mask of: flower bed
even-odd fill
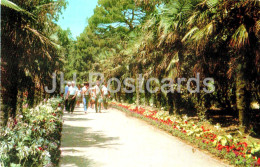
[[[139,108],[133,105],[112,102],[111,106],[115,108],[128,113],[134,116],[142,119],[154,125],[171,133],[171,134],[191,143],[197,147],[207,150],[220,158],[228,160],[232,164],[238,166],[260,166],[260,143],[253,143],[243,142],[229,134],[221,135],[215,134],[213,130],[205,128],[204,126],[197,124],[192,121],[189,121],[188,117],[185,116],[181,118],[182,117],[170,116],[165,112],[156,110],[152,111],[139,107]]]
[[[52,98],[45,102],[32,109],[28,109],[26,104],[23,109],[23,110],[14,120],[10,120],[7,126],[0,131],[0,166],[27,166],[56,166],[58,163],[60,155],[60,149],[59,151],[61,135],[62,127],[62,116],[63,112],[60,106],[63,100],[59,98]]]

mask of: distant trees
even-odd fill
[[[230,114],[234,111],[239,114],[240,125],[250,128],[250,115],[253,116],[250,107],[250,103],[254,100],[259,102],[259,94],[260,90],[259,85],[260,74],[259,55],[259,2],[255,0],[249,1],[203,0],[185,0],[155,1],[151,0],[145,1],[141,0],[131,1],[117,0],[113,1],[99,0],[99,4],[95,10],[94,14],[89,20],[89,24],[78,39],[75,46],[80,46],[80,52],[85,52],[83,57],[90,56],[82,62],[92,62],[87,66],[88,71],[100,71],[105,73],[107,77],[116,77],[122,80],[127,77],[134,77],[139,73],[144,73],[144,81],[150,77],[157,77],[161,79],[164,77],[169,77],[175,80],[179,77],[184,77],[188,78],[196,76],[196,73],[200,73],[202,78],[209,77],[214,78],[216,89],[214,93],[208,94],[202,92],[198,94],[192,94],[184,90],[182,94],[175,93],[166,95],[161,92],[154,94],[147,92],[128,95],[121,92],[116,95],[117,99],[121,99],[131,102],[135,101],[148,104],[152,103],[158,106],[165,106],[173,112],[181,114],[185,113],[192,114],[195,110],[198,115],[205,115],[205,112],[214,106],[225,110]],[[134,14],[140,14],[136,17]],[[136,24],[131,25],[131,22]]]

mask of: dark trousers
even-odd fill
[[[65,99],[65,110],[68,111],[69,111],[68,99]]]
[[[69,112],[73,113],[75,108],[76,102],[76,96],[73,100],[72,97],[74,97],[74,95],[70,95],[68,98],[68,112]]]

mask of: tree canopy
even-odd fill
[[[259,7],[259,2],[255,1],[198,0],[143,1],[139,0],[134,1],[116,0],[111,1],[107,0],[99,0],[93,16],[88,21],[88,25],[85,30],[76,41],[73,55],[77,55],[73,61],[78,61],[78,66],[75,64],[71,66],[75,71],[82,72],[83,78],[89,71],[95,71],[104,72],[106,77],[116,77],[122,80],[127,77],[131,76],[135,76],[139,73],[143,73],[146,80],[149,77],[169,77],[176,80],[180,77],[190,78],[195,76],[199,72],[202,78],[213,77],[215,81],[216,91],[211,94],[206,94],[202,92],[198,94],[190,94],[188,91],[181,94],[163,94],[161,91],[154,95],[145,92],[140,94],[140,99],[138,91],[131,95],[120,93],[115,96],[120,100],[139,103],[139,102],[149,104],[153,103],[158,106],[167,106],[171,112],[182,114],[187,113],[195,109],[197,113],[209,111],[213,106],[230,111],[226,114],[238,113],[241,125],[249,125],[251,115],[250,102],[259,100],[259,19],[258,15]]]

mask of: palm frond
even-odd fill
[[[201,44],[207,40],[211,34],[213,34],[215,28],[214,21],[211,22],[201,29],[200,30],[196,27],[195,27],[189,31],[190,32],[186,34],[183,40],[183,41],[188,37],[190,36],[191,41],[195,41],[197,44]],[[191,35],[192,34],[194,35]]]
[[[198,16],[199,12],[197,11],[193,13],[194,14],[190,16],[187,22],[188,25],[193,25],[195,23],[196,19]]]
[[[179,61],[179,52],[175,53],[175,54],[168,65],[168,68],[167,66],[166,72],[168,72],[168,77],[173,78],[171,79],[175,79],[177,77],[178,73],[177,64]]]
[[[51,45],[55,47],[60,48],[61,46],[52,41],[45,36],[43,35],[35,29],[32,28],[28,26],[23,27],[35,35],[40,41],[44,46],[46,44]],[[47,56],[50,60],[52,59],[49,53],[47,53],[49,52],[45,50],[45,52]]]
[[[196,26],[194,27],[183,37],[182,42],[186,41],[188,37],[189,39],[192,35],[193,36],[194,33],[200,29]]]
[[[246,29],[244,24],[241,24],[239,27],[232,36],[232,38],[230,44],[231,46],[236,48],[240,48],[244,46],[249,43],[248,33]]]
[[[11,9],[16,11],[19,12],[32,16],[34,15],[29,12],[25,10],[16,4],[8,0],[1,0],[1,6],[4,6]]]
[[[217,0],[207,0],[206,3],[209,9],[213,8],[217,5],[219,1]]]

